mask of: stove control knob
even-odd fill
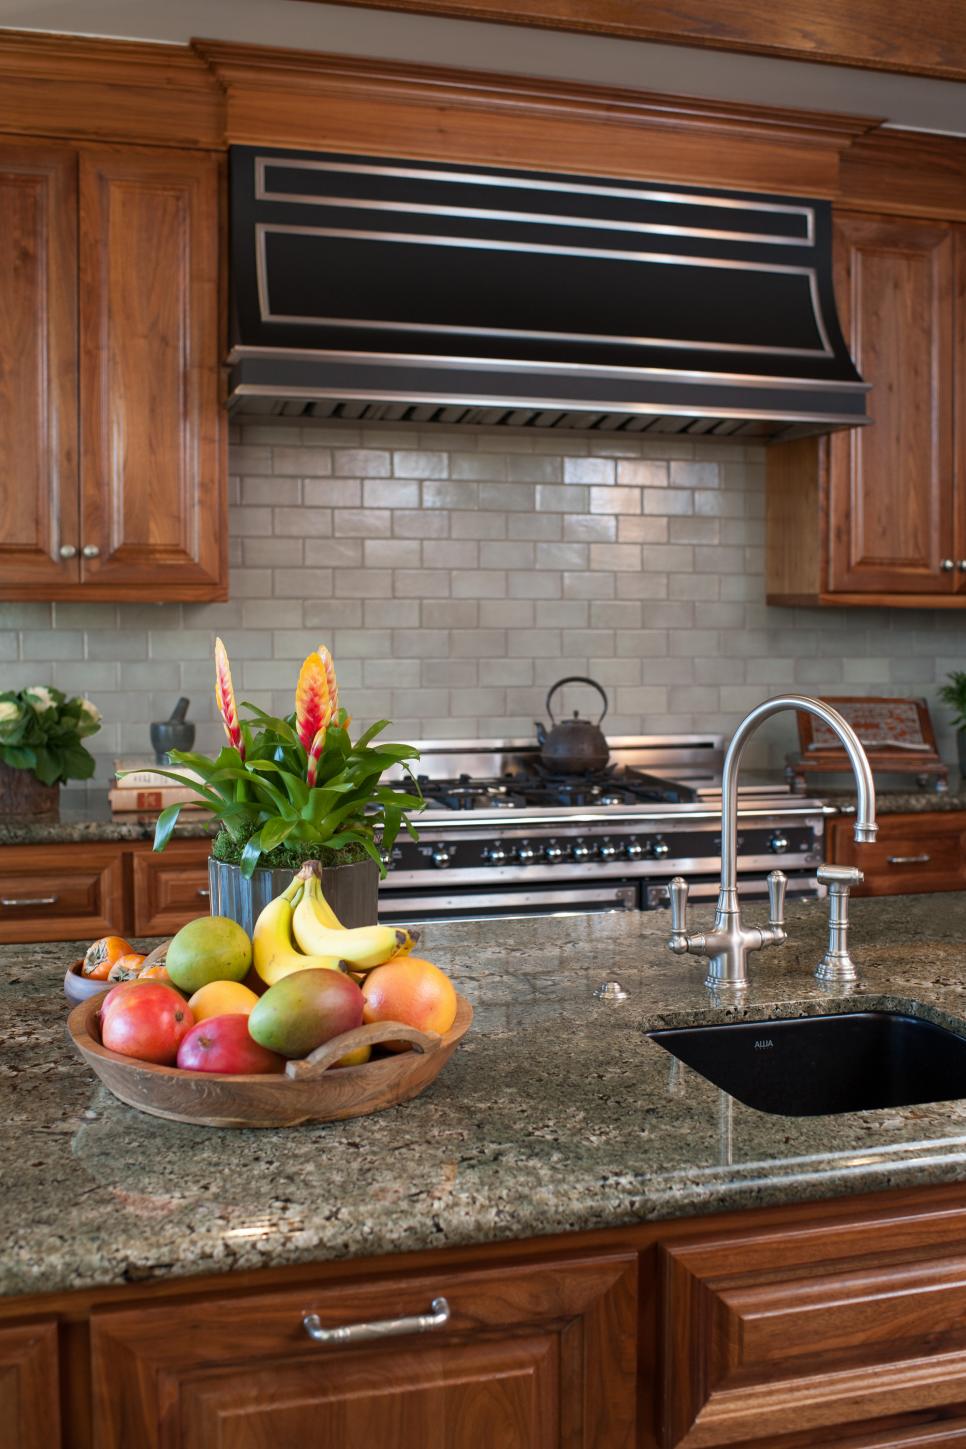
[[[582,840],[578,840],[573,846],[572,855],[574,861],[581,862],[588,860],[593,856],[594,852],[593,846]]]
[[[496,866],[501,866],[505,864],[508,858],[506,850],[499,844],[495,844],[483,850],[482,857],[486,863]]]
[[[639,841],[635,840],[629,840],[624,847],[624,853],[627,858],[633,860],[639,859],[643,853],[643,847]]]
[[[656,836],[649,846],[649,853],[652,859],[660,859],[666,857],[669,853],[670,847],[662,836]]]
[[[779,854],[783,853],[788,850],[789,843],[788,838],[780,831],[776,830],[770,837],[768,841],[768,848],[772,853]]]
[[[438,868],[444,869],[450,866],[452,858],[452,848],[439,845],[433,848],[431,855],[432,863]]]
[[[551,842],[546,847],[544,853],[544,857],[549,864],[560,863],[565,857],[565,848],[556,842]]]
[[[614,859],[618,853],[618,845],[608,840],[604,840],[599,847],[598,854],[600,859],[606,861]]]
[[[537,857],[537,850],[531,845],[525,841],[518,846],[515,853],[517,862],[525,865],[534,863]]]

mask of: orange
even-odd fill
[[[438,967],[423,959],[411,956],[399,956],[369,972],[362,986],[365,1003],[363,1014],[363,1022],[392,1021],[401,1022],[421,1030],[443,1034],[453,1025],[457,1010],[457,997],[452,982]]]
[[[257,995],[240,982],[229,980],[217,980],[203,985],[188,1000],[195,1022],[222,1015],[249,1015],[258,1000]]]

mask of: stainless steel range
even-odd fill
[[[627,909],[652,909],[667,904],[666,882],[677,873],[689,876],[692,901],[717,897],[721,847],[720,783],[723,748],[722,735],[612,736],[608,767],[594,774],[555,775],[546,769],[539,745],[531,740],[423,742],[418,769],[427,807],[416,819],[420,840],[398,839],[380,895],[380,916],[387,921],[572,914]],[[822,859],[825,815],[831,812],[818,801],[791,795],[786,784],[744,784],[739,793],[738,888],[743,897],[765,899],[767,871],[779,867],[788,875],[788,895],[819,895],[816,871]]]

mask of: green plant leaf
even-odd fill
[[[246,843],[241,855],[239,864],[241,873],[244,877],[250,879],[257,865],[262,852],[261,839],[261,831],[250,837]]]
[[[293,822],[277,819],[266,822],[260,833],[260,848],[263,853],[269,853],[285,840],[292,833]]]
[[[171,837],[182,807],[179,803],[167,807],[159,814],[156,824],[153,851],[158,852],[163,851]]]

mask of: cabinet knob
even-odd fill
[[[940,566],[941,571],[946,572],[953,571],[955,564],[953,559],[950,558],[946,558],[941,561]]]
[[[59,549],[59,554],[60,558],[67,560],[75,557],[77,553],[77,549],[74,545],[68,544],[62,544]]]
[[[99,556],[100,550],[98,546],[93,544],[88,544],[83,546],[82,553],[85,558],[95,558]],[[949,566],[952,567],[951,561]]]
[[[966,572],[966,559],[960,559],[958,563],[958,567],[960,572]]]

